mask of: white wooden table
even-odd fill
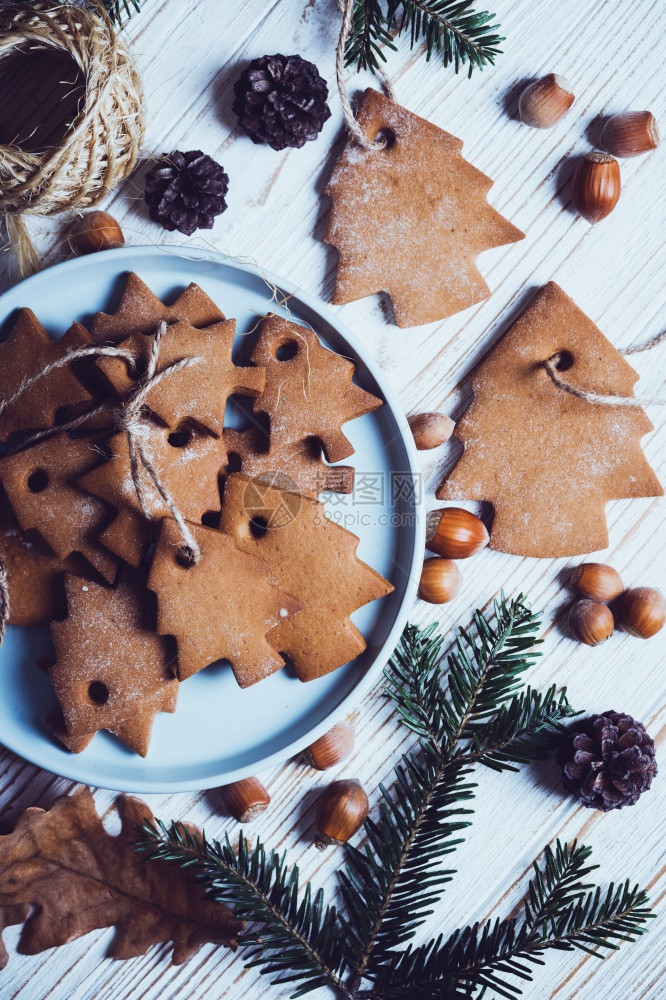
[[[524,242],[483,254],[480,266],[494,293],[490,299],[444,322],[408,331],[389,326],[377,297],[342,307],[343,317],[372,350],[410,413],[433,408],[458,416],[469,398],[454,388],[517,314],[534,287],[554,278],[618,347],[657,333],[666,323],[663,242],[666,220],[664,151],[622,163],[623,194],[614,214],[594,229],[572,213],[567,192],[572,156],[587,150],[598,134],[597,116],[626,109],[650,109],[666,123],[664,59],[666,8],[661,0],[492,0],[507,39],[497,65],[468,81],[402,47],[387,64],[400,102],[465,140],[464,156],[496,180],[490,201],[528,235]],[[335,255],[320,242],[326,211],[320,192],[343,140],[338,95],[331,93],[332,116],[318,141],[281,154],[255,145],[237,131],[231,110],[233,81],[248,60],[268,52],[298,53],[315,62],[332,87],[339,17],[334,0],[149,0],[127,28],[144,81],[148,116],[147,153],[200,148],[222,162],[230,176],[229,208],[206,239],[214,247],[251,258],[330,302]],[[602,879],[629,876],[647,886],[658,909],[666,889],[663,852],[665,762],[662,776],[636,807],[606,815],[583,808],[562,793],[554,764],[527,769],[518,775],[479,772],[475,824],[455,860],[459,873],[426,930],[447,932],[460,924],[509,914],[521,897],[531,861],[556,836],[593,844]],[[463,565],[464,584],[455,602],[438,609],[418,603],[412,621],[439,619],[445,629],[468,623],[474,606],[485,607],[502,586],[510,595],[523,589],[545,614],[545,654],[529,678],[535,685],[567,684],[573,704],[588,711],[623,710],[642,720],[663,748],[665,723],[663,634],[647,644],[619,634],[597,651],[580,646],[564,635],[557,623],[568,597],[561,583],[568,561],[522,559],[488,551]],[[287,996],[224,949],[205,948],[182,968],[170,967],[165,947],[123,964],[104,958],[111,932],[93,934],[56,951],[29,958],[13,954],[18,928],[4,933],[12,957],[0,980],[1,1000],[238,1000]],[[524,994],[532,1000],[653,1000],[666,995],[662,919],[645,938],[602,963],[582,953],[552,953]],[[340,852],[319,853],[311,847],[311,806],[317,788],[331,779],[292,761],[262,776],[274,799],[271,807],[247,832],[287,849],[309,879],[333,892]],[[609,503],[610,548],[599,555],[619,570],[627,584],[665,585],[664,542],[666,502],[640,499]],[[378,684],[353,715],[360,736],[354,759],[340,768],[340,775],[360,777],[376,804],[377,787],[412,741],[391,715]],[[515,119],[520,82],[551,70],[568,76],[578,97],[569,115],[551,131],[530,130]],[[11,820],[27,805],[46,805],[72,786],[0,750],[0,815]],[[142,199],[142,170],[109,199],[108,209],[120,220],[129,243],[183,242],[148,221]],[[210,793],[146,797],[155,814],[165,819],[186,817],[218,836],[229,824]],[[665,349],[635,358],[645,396],[664,395]],[[666,441],[663,425],[643,441],[647,457],[664,479]],[[422,455],[431,494],[455,450]],[[59,228],[51,222],[32,225],[42,246],[57,259]],[[94,793],[100,812],[109,809],[114,795],[101,790]],[[367,86],[370,77],[353,77],[351,89]]]

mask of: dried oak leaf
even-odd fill
[[[205,942],[224,943],[234,948],[243,925],[225,905],[201,899],[201,891],[185,872],[159,861],[145,861],[132,848],[136,828],[154,816],[140,799],[125,797],[116,802],[123,826],[118,837],[107,833],[98,814],[90,790],[84,786],[70,796],[59,797],[48,811],[30,807],[22,814],[12,834],[0,836],[0,968],[7,964],[7,953],[1,941],[2,928],[25,921],[17,950],[22,954],[35,954],[68,942],[99,928],[116,927],[116,934],[109,953],[112,958],[125,959],[143,955],[155,944],[173,942],[173,964],[182,964]]]
[[[475,263],[482,251],[524,239],[524,234],[487,203],[486,197],[493,181],[462,157],[462,141],[409,111],[371,88],[365,92],[357,118],[365,134],[373,140],[383,132],[389,137],[385,150],[364,150],[351,138],[335,167],[326,191],[333,202],[324,239],[340,252],[333,304],[343,304],[384,290],[390,295],[398,327],[409,327],[443,319],[486,298],[491,293]]]

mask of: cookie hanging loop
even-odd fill
[[[557,367],[562,358],[562,352],[558,352],[539,364],[544,369],[555,386],[575,397],[590,403],[609,406],[640,407],[647,405],[666,405],[666,398],[647,398],[631,396],[627,397],[611,395],[605,395],[574,386],[561,377]],[[645,346],[640,348],[634,348],[631,353],[636,353],[640,350],[650,349]],[[664,336],[660,335],[654,342],[659,342]]]
[[[343,15],[343,20],[338,42],[336,57],[336,77],[343,115],[348,129],[361,147],[370,152],[384,150],[387,144],[386,139],[378,139],[372,140],[367,137],[356,118],[344,82],[344,58],[346,42],[350,32],[355,0],[339,0],[339,5]],[[391,100],[395,100],[393,88],[388,78],[384,72],[379,70],[388,96]]]

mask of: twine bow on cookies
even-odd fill
[[[156,369],[162,340],[167,330],[167,321],[161,321],[156,331],[144,375],[136,389],[117,410],[119,428],[127,434],[131,474],[141,510],[148,521],[152,520],[141,477],[142,466],[181,532],[184,554],[193,566],[201,560],[201,550],[182,513],[156,471],[147,452],[145,441],[150,432],[150,425],[143,415],[142,410],[150,391],[161,382],[177,372],[204,362],[202,357],[186,357],[171,363],[157,373]],[[15,392],[0,401],[0,414],[29,388],[54,370],[81,358],[98,356],[121,358],[134,367],[136,359],[132,353],[119,347],[101,346],[81,348],[71,351],[49,364],[21,384]],[[23,439],[18,450],[26,450],[47,438],[78,429],[93,417],[110,410],[108,402],[104,402],[69,421],[34,433]],[[10,612],[10,598],[7,569],[0,558],[0,646],[3,641]]]

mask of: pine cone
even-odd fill
[[[288,147],[301,148],[306,141],[315,140],[331,113],[326,101],[328,94],[327,85],[314,64],[296,55],[287,57],[279,54],[254,59],[234,84],[235,98],[232,108],[239,118],[239,122],[255,143],[265,142],[278,151]]]
[[[558,760],[562,767],[564,788],[579,798],[585,805],[605,811],[635,804],[643,791],[649,789],[653,778],[657,773],[654,743],[642,724],[636,721],[629,715],[621,714],[611,710],[573,724],[565,733],[564,741],[558,754]]]
[[[192,235],[196,229],[212,229],[215,217],[227,209],[225,198],[228,190],[229,178],[222,166],[199,150],[185,152],[175,151],[154,166],[146,177],[145,198],[151,219],[170,231],[176,230],[188,236]]]

